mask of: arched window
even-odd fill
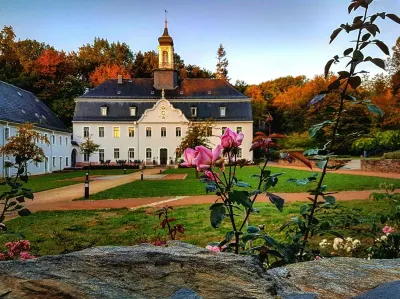
[[[146,157],[147,159],[151,159],[152,155],[152,151],[151,148],[147,148],[146,151]]]
[[[166,127],[161,127],[161,137],[166,137]]]
[[[162,55],[163,59],[163,64],[166,65],[168,64],[168,52],[167,51],[163,51],[163,57]]]

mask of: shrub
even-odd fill
[[[319,145],[315,139],[310,139],[308,136],[308,132],[304,132],[302,133],[293,133],[289,135],[283,140],[282,141],[282,147],[286,149],[307,148],[313,148]]]
[[[384,154],[383,157],[385,159],[400,159],[400,151],[396,151],[394,152],[389,152]]]

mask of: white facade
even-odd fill
[[[28,164],[28,173],[31,175],[45,174],[60,170],[71,166],[71,153],[72,149],[71,144],[71,133],[59,131],[54,131],[37,127],[36,126],[36,131],[43,135],[46,135],[50,143],[49,145],[42,143],[38,143],[38,146],[42,147],[46,157],[45,161],[36,164],[31,161]],[[0,122],[0,146],[7,144],[6,138],[16,135],[18,124],[6,122]],[[2,167],[0,174],[1,177],[5,177],[7,171],[4,167],[4,162],[8,160],[13,161],[12,157],[0,155],[0,164]],[[14,174],[11,167],[9,174]]]
[[[145,111],[139,120],[130,122],[108,121],[73,121],[73,128],[74,140],[80,144],[88,133],[94,142],[100,145],[100,151],[90,157],[90,161],[95,163],[101,160],[105,161],[109,160],[114,163],[118,160],[123,160],[132,161],[137,160],[144,161],[148,164],[152,164],[153,160],[158,164],[164,164],[168,165],[177,158],[175,153],[188,129],[189,121],[182,112],[182,111],[173,107],[173,100],[161,99],[156,102],[152,108]],[[228,127],[232,130],[237,131],[242,131],[245,137],[241,146],[242,157],[252,161],[252,153],[249,151],[253,134],[252,129],[252,121],[217,121],[212,129],[212,136],[208,137],[212,146],[219,144],[223,129]],[[78,152],[77,163],[86,162],[83,155]],[[103,99],[78,99],[75,101],[90,101],[97,102]],[[105,102],[108,101],[118,102],[118,99],[104,99]]]

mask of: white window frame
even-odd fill
[[[104,138],[105,136],[105,127],[101,126],[98,127],[98,132],[99,138]],[[100,133],[101,132],[100,129],[102,128],[103,129],[102,132],[102,137]]]
[[[134,106],[133,106],[131,107],[130,108],[130,116],[136,116],[137,112],[136,110],[138,109]]]
[[[54,156],[52,156],[52,167],[55,168],[56,166],[56,157]]]
[[[53,133],[52,138],[52,144],[55,145],[56,143],[56,137]]]
[[[114,128],[113,126],[113,138],[120,138],[121,134],[121,131],[119,126],[115,126]],[[115,132],[115,129],[117,129],[118,127],[118,135],[120,136],[116,137],[115,134],[116,136]]]
[[[191,112],[191,117],[197,117],[197,107],[193,106],[189,109],[192,109],[190,110]]]
[[[101,107],[101,116],[107,116],[108,112],[108,107]]]
[[[105,161],[105,149],[103,148],[99,148],[99,162],[100,162],[102,159],[104,163]],[[101,156],[103,156],[103,160],[102,158],[101,160]]]
[[[85,151],[84,156],[84,162],[89,162],[90,157],[89,156]]]
[[[150,138],[152,134],[152,127],[146,127],[145,129],[145,133],[146,137]],[[147,133],[149,130],[150,134],[148,135]]]
[[[161,127],[160,134],[161,132],[161,137],[167,137],[167,128],[165,127]]]
[[[150,148],[146,148],[146,158],[147,160],[151,160],[152,158],[152,149]],[[150,157],[148,157],[148,152],[150,152]]]
[[[226,117],[226,107],[222,106],[220,108],[220,117]]]
[[[4,129],[4,133],[5,139],[6,141],[9,137],[10,139],[10,128],[9,127],[5,127]]]
[[[65,158],[65,167],[69,167],[69,158],[67,155]]]
[[[90,135],[90,127],[83,127],[83,136],[84,138],[88,138]],[[88,128],[87,129],[87,130],[84,129]],[[87,135],[86,133],[87,131]]]
[[[128,137],[133,138],[135,137],[135,127],[130,126],[129,128],[128,126]],[[133,133],[131,137],[131,131],[130,133],[131,129],[133,129]]]
[[[120,159],[121,155],[120,154],[120,148],[113,148],[113,155],[114,159]],[[116,153],[118,153],[118,157],[116,157]]]
[[[134,161],[135,157],[135,148],[128,148],[128,160],[132,160],[133,159]],[[131,153],[133,153],[133,157],[130,156]]]
[[[59,158],[60,167],[60,171],[63,167],[62,166],[63,162],[63,158],[61,155]]]
[[[180,127],[176,127],[176,137],[181,137],[182,135],[182,128]]]
[[[68,145],[68,137],[65,137],[66,145],[67,147]]]

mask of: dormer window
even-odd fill
[[[151,91],[151,95],[154,95],[154,91]]]
[[[107,116],[108,108],[109,107],[104,106],[102,107],[101,108],[101,116]]]
[[[136,116],[136,107],[130,107],[130,116]]]
[[[191,117],[196,117],[197,115],[197,107],[191,107]]]
[[[221,108],[220,106],[220,117],[225,117],[226,115],[226,107],[222,106]]]

